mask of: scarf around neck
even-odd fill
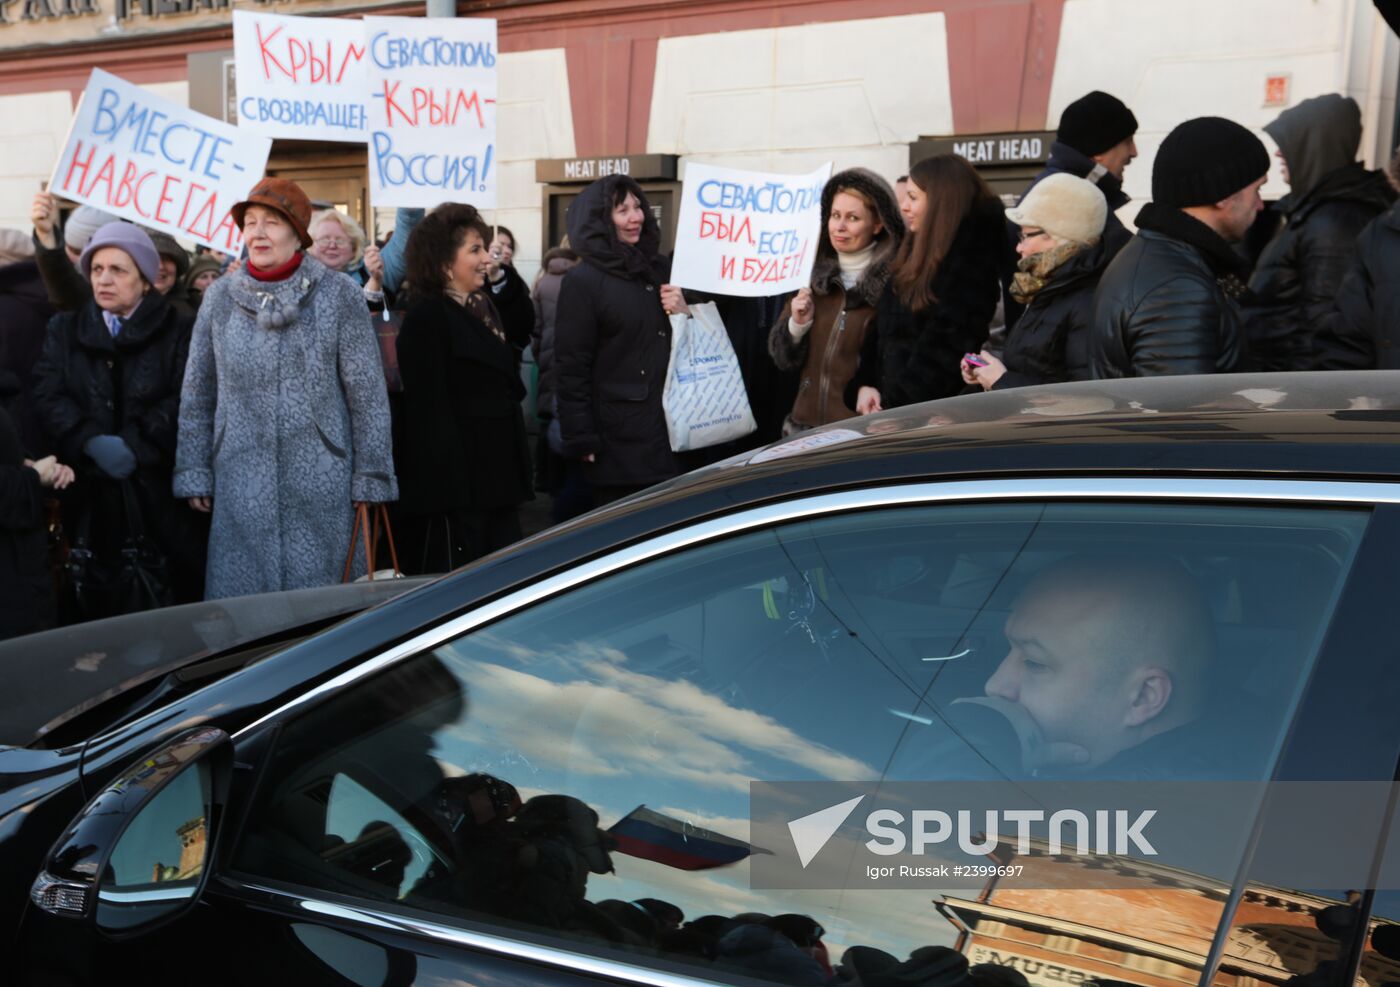
[[[250,261],[246,263],[246,269],[250,277],[259,282],[268,283],[284,281],[299,269],[305,254],[299,251],[283,264],[271,269],[262,269],[257,267]]]
[[[1033,255],[1021,259],[1018,265],[1018,272],[1013,277],[1010,293],[1018,303],[1027,304],[1049,283],[1054,272],[1088,245],[1071,242],[1065,242]]]
[[[1238,297],[1243,293],[1248,275],[1248,261],[1234,251],[1228,242],[1207,225],[1182,210],[1149,202],[1138,214],[1135,224],[1141,229],[1146,229],[1185,243],[1199,251],[1211,269],[1221,290],[1231,297]]]

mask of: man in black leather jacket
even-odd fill
[[[1282,221],[1272,241],[1264,248],[1241,304],[1250,368],[1265,371],[1306,370],[1312,365],[1315,335],[1326,319],[1356,249],[1357,238],[1362,229],[1396,199],[1382,172],[1367,170],[1356,158],[1362,129],[1360,109],[1353,99],[1333,93],[1308,99],[1287,110],[1264,128],[1278,145],[1290,194],[1278,203]]]
[[[1202,117],[1181,124],[1164,139],[1153,165],[1153,200],[1137,216],[1138,233],[1109,265],[1097,289],[1089,352],[1090,377],[1101,378],[1228,372],[1240,369],[1242,346],[1234,298],[1243,293],[1244,262],[1229,245],[1242,239],[1262,207],[1259,191],[1269,168],[1268,152],[1258,137],[1237,123],[1217,117]]]

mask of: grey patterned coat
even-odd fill
[[[179,497],[213,496],[213,514],[208,559],[206,597],[210,599],[339,583],[354,521],[353,501],[382,502],[396,500],[386,388],[377,342],[360,288],[307,255],[296,273],[280,283],[259,283],[242,270],[217,280],[206,293],[193,331],[182,394],[173,492]]]

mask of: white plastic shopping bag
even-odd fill
[[[736,356],[714,303],[691,304],[691,315],[672,315],[672,343],[668,371],[663,393],[663,406],[671,448],[678,452],[708,447],[736,439],[753,432],[756,428]]]

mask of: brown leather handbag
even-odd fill
[[[358,542],[363,534],[366,554],[367,574],[362,579],[402,578],[403,572],[400,568],[386,505],[382,503],[370,504],[360,503],[356,509],[356,515],[349,549],[345,564],[342,582],[347,583],[359,580],[352,580],[352,571]],[[375,558],[376,548],[380,539],[381,529],[388,545],[392,570],[376,571]]]

